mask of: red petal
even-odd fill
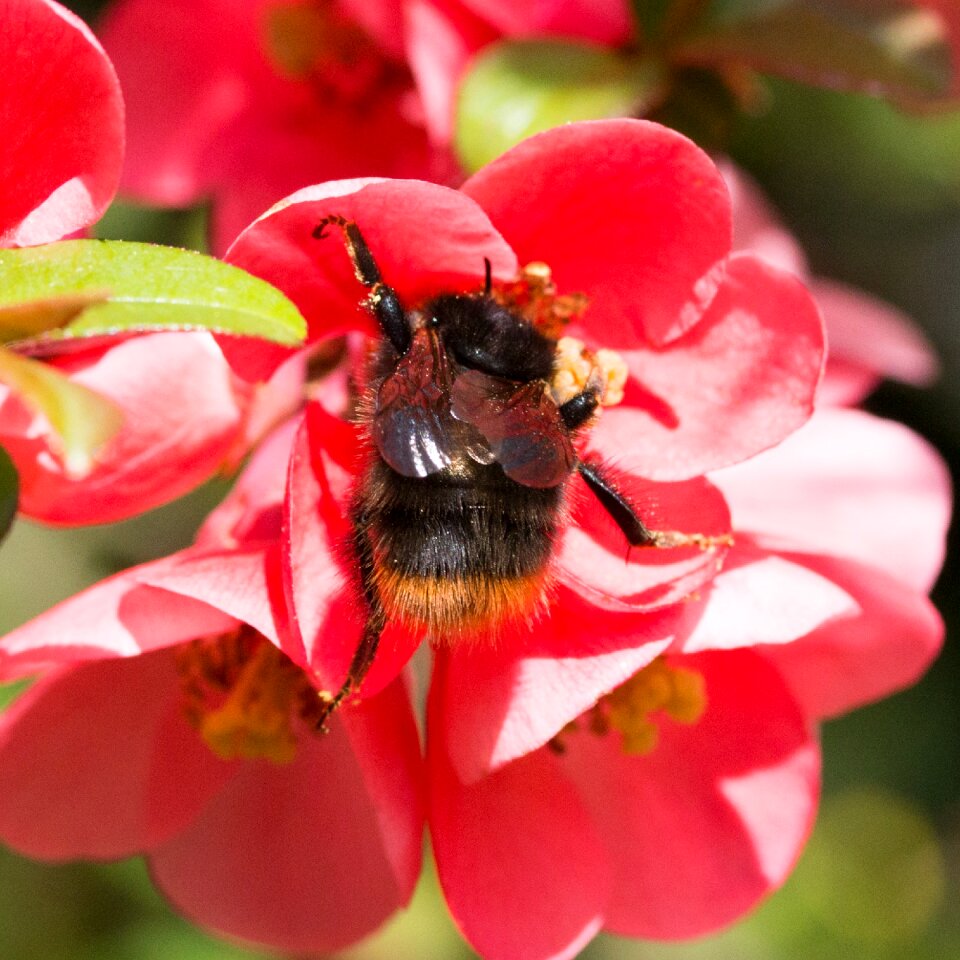
[[[707,933],[737,918],[785,880],[813,823],[819,784],[819,752],[799,710],[777,673],[750,651],[679,657],[675,665],[701,672],[706,679],[707,711],[694,726],[682,726],[666,718],[659,722],[660,740],[651,755],[626,756],[615,737],[598,738],[585,731],[567,737],[561,767],[575,780],[613,863],[614,878],[605,926],[614,933],[658,939],[674,939]]]
[[[208,517],[197,536],[197,544],[213,548],[234,545],[240,542],[275,540],[279,537],[281,511],[286,489],[288,466],[294,437],[300,422],[299,418],[289,421],[278,428],[258,446],[228,496]]]
[[[111,657],[128,657],[200,637],[216,635],[236,627],[236,619],[202,602],[145,584],[141,579],[164,571],[188,553],[183,553],[133,568],[105,580],[61,603],[0,639],[0,679],[12,679],[51,665]]]
[[[733,213],[733,246],[736,251],[748,252],[783,270],[805,279],[808,273],[805,255],[799,244],[782,223],[756,183],[743,171],[727,160],[722,160],[717,163],[729,190]]]
[[[255,546],[228,550],[194,550],[170,557],[168,563],[146,569],[135,575],[138,581],[184,597],[191,597],[248,624],[275,643],[279,644],[277,620],[284,615],[275,609],[281,599],[273,593],[279,588],[278,576],[271,568],[277,565],[276,550]]]
[[[338,181],[307,188],[287,198],[245,230],[228,251],[226,259],[282,289],[297,305],[308,319],[311,341],[359,328],[375,336],[379,332],[371,315],[362,305],[370,292],[357,281],[341,232],[331,225],[324,240],[313,239],[312,232],[326,215],[339,215],[357,223],[387,283],[395,288],[405,306],[411,309],[427,297],[442,291],[483,286],[484,258],[490,259],[495,277],[509,279],[516,273],[516,257],[474,202],[449,188],[417,181],[381,181],[368,179]]]
[[[695,614],[682,604],[656,614],[616,613],[591,607],[569,590],[561,588],[549,614],[527,634],[501,639],[496,646],[465,646],[437,652],[437,678],[433,681],[434,720],[443,724],[452,763],[460,780],[470,784],[495,769],[542,746],[602,696],[637,672],[688,631]]]
[[[325,422],[321,411],[315,409],[298,431],[290,463],[287,498],[285,503],[282,554],[284,588],[291,617],[291,638],[283,646],[289,657],[312,672],[319,687],[332,693],[338,690],[346,678],[350,662],[360,644],[365,618],[365,607],[351,562],[350,529],[341,504],[334,498],[323,463],[324,446],[322,432],[311,425]],[[368,697],[387,686],[398,674],[419,644],[419,639],[396,626],[388,625],[381,638],[378,654],[361,688]]]
[[[621,0],[548,0],[544,2],[519,4],[508,0],[462,0],[463,4],[488,20],[507,35],[522,36],[538,36],[549,35],[579,38],[613,46],[629,43],[634,33],[628,5]]]
[[[515,250],[521,262],[547,261],[562,293],[582,292],[591,300],[585,325],[604,346],[627,347],[671,341],[697,323],[723,279],[718,266],[729,253],[731,240],[730,203],[721,176],[708,157],[686,138],[661,126],[644,121],[626,119],[575,123],[529,138],[468,180],[461,189],[482,206]]]
[[[482,19],[457,2],[410,0],[405,6],[405,31],[408,63],[417,83],[423,105],[426,122],[432,138],[438,143],[449,144],[453,134],[455,98],[460,79],[472,54],[498,37],[497,31]]]
[[[422,818],[414,757],[419,750],[409,706],[392,697],[367,701],[332,717],[329,735],[303,731],[295,760],[288,765],[248,762],[184,832],[155,851],[150,859],[154,880],[188,917],[223,933],[294,953],[340,949],[368,934],[409,899],[418,869],[410,870],[410,852],[421,843]],[[379,783],[372,786],[367,777],[377,764]],[[344,729],[355,725],[363,729],[351,737]],[[402,755],[391,752],[402,738]],[[362,760],[355,751],[370,751]]]
[[[703,650],[733,649],[758,645],[790,643],[828,622],[860,615],[860,608],[856,600],[839,585],[803,565],[758,549],[742,536],[728,556],[723,569],[713,581],[702,602],[703,613],[681,645],[684,652],[691,653]]]
[[[114,70],[91,31],[77,16],[51,0],[0,0],[0,60],[4,65],[4,80],[0,90],[0,114],[4,119],[4,142],[0,158],[0,183],[6,184],[0,199],[0,247],[22,246],[53,241],[93,223],[108,205],[116,189],[123,157],[123,103]]]
[[[939,615],[927,598],[874,567],[844,560],[792,554],[791,559],[830,579],[855,599],[860,607],[860,615],[829,623],[792,644],[762,648],[762,653],[776,665],[809,715],[815,718],[834,716],[887,695],[912,684],[925,671],[942,646],[944,626]]]
[[[666,348],[634,350],[624,355],[632,373],[623,407],[605,410],[590,439],[603,450],[618,450],[620,464],[655,481],[681,480],[749,458],[784,439],[810,417],[823,359],[824,344],[822,324],[814,302],[796,279],[746,255],[732,257],[721,290],[696,328]]]
[[[472,946],[487,960],[556,960],[575,956],[600,928],[608,895],[609,873],[605,852],[579,798],[561,773],[552,757],[542,751],[524,758],[467,787],[459,781],[444,754],[444,738],[458,736],[444,727],[444,718],[431,709],[430,728],[438,734],[428,753],[430,777],[430,831],[440,882],[453,917]],[[437,690],[448,686],[441,668]]]
[[[827,330],[830,355],[861,366],[877,375],[919,385],[929,384],[938,374],[938,362],[932,347],[912,321],[899,310],[863,292],[834,281],[815,279],[809,286],[822,312]]]
[[[114,401],[125,416],[121,429],[100,454],[92,472],[80,481],[69,478],[59,460],[50,455],[46,422],[38,425],[15,398],[8,398],[0,410],[0,434],[22,477],[21,509],[26,515],[57,524],[85,524],[120,520],[172,500],[199,485],[217,470],[242,432],[245,400],[235,386],[228,366],[209,334],[163,334],[128,339],[92,357],[62,364],[72,379]]]
[[[652,609],[680,601],[704,585],[719,571],[729,547],[722,543],[704,550],[693,546],[670,548],[630,547],[622,532],[589,492],[580,490],[569,525],[560,544],[557,559],[560,577],[594,605],[622,611]],[[700,534],[710,537],[727,537],[731,529],[729,512],[720,492],[703,477],[677,484],[654,483],[610,467],[607,472],[650,530]],[[623,452],[612,445],[602,448],[603,457],[616,463]],[[599,441],[606,444],[611,437],[600,434]]]
[[[250,79],[269,77],[267,66],[259,52],[260,38],[256,13],[263,4],[247,2],[221,3],[208,0],[121,0],[111,6],[102,28],[104,42],[117,68],[127,104],[128,156],[124,171],[123,189],[155,203],[186,206],[199,200],[210,188],[210,166],[204,163],[219,134],[248,103]]]
[[[0,794],[0,837],[27,855],[51,859],[83,857],[112,858],[142,852],[181,829],[231,772],[229,764],[203,762],[200,751],[212,757],[178,712],[176,673],[171,655],[164,652],[131,659],[99,662],[54,672],[38,682],[0,716],[0,758],[4,771],[4,789]],[[173,744],[177,743],[176,768],[170,777],[158,776],[171,761]]]
[[[730,502],[736,528],[751,533],[768,548],[800,549],[811,553],[844,556],[878,567],[924,592],[930,587],[942,564],[946,529],[949,523],[951,499],[949,476],[940,457],[925,441],[900,424],[884,421],[856,411],[823,409],[796,435],[774,451],[712,477]]]

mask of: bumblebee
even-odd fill
[[[552,386],[558,342],[493,293],[489,260],[481,292],[438,295],[415,310],[406,310],[382,274],[355,221],[329,215],[313,230],[316,239],[325,239],[330,224],[341,228],[357,278],[370,292],[366,302],[383,332],[366,369],[357,411],[368,451],[351,502],[352,549],[367,613],[364,632],[342,688],[327,700],[324,718],[361,682],[373,660],[385,623],[395,620],[426,631],[433,640],[448,642],[495,633],[504,623],[533,619],[547,600],[554,544],[564,521],[566,488],[577,474],[623,532],[630,546],[664,546],[662,535],[647,528],[631,504],[609,479],[601,463],[578,457],[573,440],[590,423],[601,401],[602,385],[594,380],[559,403]]]

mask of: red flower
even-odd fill
[[[673,610],[674,637],[655,662],[622,685],[596,683],[587,709],[561,685],[532,687],[536,650],[510,658],[479,650],[446,649],[438,657],[430,695],[428,754],[431,837],[441,883],[453,916],[474,947],[487,959],[571,957],[601,928],[628,936],[673,939],[706,933],[738,917],[786,879],[813,822],[819,785],[818,722],[913,683],[940,649],[943,624],[925,596],[940,566],[950,509],[949,479],[940,458],[908,429],[854,411],[824,410],[776,449],[712,476],[731,504],[736,545],[702,597]],[[555,697],[549,727],[539,724],[545,688]],[[586,617],[579,626],[595,644],[605,625]]]
[[[56,240],[96,222],[111,200],[118,182],[123,158],[123,103],[114,70],[96,39],[77,16],[51,0],[0,0],[0,16],[5,27],[0,35],[0,52],[4,65],[4,82],[0,91],[0,113],[4,118],[4,140],[0,155],[0,179],[5,185],[0,201],[0,247],[26,246]]]
[[[809,417],[822,357],[821,323],[806,293],[794,280],[750,257],[728,257],[730,238],[729,206],[722,180],[708,158],[683,137],[648,122],[625,120],[572,125],[529,140],[470,180],[460,192],[415,181],[348,181],[304,189],[262,217],[239,237],[226,258],[284,289],[306,315],[314,339],[354,329],[376,332],[343,244],[335,239],[315,240],[311,233],[323,217],[335,214],[357,221],[385,276],[409,309],[441,291],[481,288],[486,257],[496,279],[514,280],[518,263],[548,262],[561,293],[583,292],[591,303],[575,331],[593,346],[623,347],[633,375],[622,406],[605,410],[587,445],[615,463],[620,484],[644,510],[648,526],[712,536],[714,546],[634,551],[625,564],[623,536],[592,497],[574,496],[572,522],[556,549],[557,599],[536,628],[537,643],[550,658],[585,657],[584,637],[572,624],[588,609],[610,620],[614,638],[592,652],[601,658],[611,647],[637,649],[636,630],[647,631],[647,612],[679,600],[715,575],[726,549],[721,544],[729,529],[726,507],[702,474],[776,444]],[[299,638],[289,654],[333,691],[339,688],[362,631],[363,617],[342,612],[356,607],[352,573],[339,552],[352,477],[361,466],[355,433],[314,404],[291,466],[284,533],[285,588],[296,615]],[[391,624],[365,688],[369,694],[395,674],[418,641],[417,633]],[[500,637],[499,650],[531,641],[522,625]],[[639,653],[638,669],[655,654]]]
[[[319,702],[308,679],[276,647],[286,614],[276,602],[276,518],[256,460],[227,504],[193,549],[118,574],[69,600],[0,640],[0,680],[41,672],[36,683],[0,716],[0,763],[4,771],[0,824],[2,840],[27,855],[56,860],[82,857],[105,859],[146,853],[155,882],[187,916],[223,933],[295,952],[336,950],[366,935],[410,897],[419,872],[423,813],[419,742],[408,698],[400,682],[331,719],[327,736],[314,730],[311,714]],[[282,465],[290,430],[264,445],[262,456]]]
[[[622,347],[631,373],[623,405],[605,410],[586,445],[618,466],[618,480],[653,528],[699,532],[715,538],[712,549],[637,550],[624,562],[622,535],[594,501],[579,494],[553,559],[556,583],[549,608],[532,628],[502,629],[496,644],[439,642],[428,717],[431,828],[440,876],[451,910],[472,944],[486,957],[570,957],[601,926],[633,935],[670,938],[706,932],[735,918],[784,881],[808,832],[817,805],[819,757],[811,725],[819,718],[912,682],[939,648],[941,624],[923,594],[939,564],[948,510],[947,484],[939,460],[908,432],[855,413],[823,413],[793,441],[766,454],[808,416],[821,362],[820,323],[806,293],[787,275],[743,254],[727,258],[730,220],[725,191],[714,167],[687,140],[651,124],[627,120],[571,125],[528,140],[467,182],[461,192],[415,182],[354,181],[305,189],[280,204],[241,235],[227,258],[276,283],[302,307],[315,339],[355,329],[375,333],[342,243],[312,238],[317,223],[334,214],[357,222],[384,275],[408,310],[444,290],[478,290],[484,257],[502,284],[532,259],[550,264],[560,292],[583,292],[591,303],[575,330],[593,345]],[[288,653],[330,691],[338,690],[363,630],[353,573],[341,549],[355,476],[365,461],[354,430],[314,402],[294,447],[285,501],[282,552],[285,596],[295,620]],[[361,690],[369,696],[394,677],[420,637],[393,622]],[[888,532],[916,547],[886,564],[875,557]],[[703,472],[751,459],[715,475],[733,499],[735,524]],[[660,742],[649,756],[627,756],[619,739],[649,747],[654,727]],[[729,554],[718,542],[732,528],[737,542]]]
[[[334,0],[174,0],[120,0],[109,13],[102,32],[123,84],[128,109],[128,157],[122,187],[132,195],[154,203],[184,205],[211,198],[214,204],[214,248],[221,250],[262,210],[292,190],[321,179],[357,175],[446,176],[446,161],[434,159],[419,119],[420,110],[413,84],[399,54],[401,5],[397,0],[363,4]]]
[[[49,361],[75,383],[113,401],[123,415],[122,426],[80,477],[64,463],[46,418],[30,409],[15,392],[0,384],[0,442],[12,457],[21,479],[20,510],[27,515],[53,523],[94,523],[120,519],[164,503],[196,486],[222,465],[246,431],[252,391],[233,376],[208,334],[166,334],[100,346]],[[123,157],[123,104],[113,67],[89,29],[73,14],[50,0],[1,0],[0,58],[5,65],[5,80],[0,91],[0,113],[6,118],[4,143],[0,148],[0,175],[7,188],[0,199],[0,246],[23,246],[54,241],[94,224],[114,196]]]

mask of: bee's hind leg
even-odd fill
[[[359,688],[374,661],[386,620],[373,580],[373,552],[363,515],[354,518],[354,547],[358,563],[360,586],[367,604],[368,612],[360,642],[350,662],[346,678],[335,695],[325,691],[320,693],[321,704],[319,712],[316,716],[316,728],[326,732],[326,721],[348,696]]]

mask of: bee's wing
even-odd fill
[[[458,439],[462,431],[450,412],[450,387],[452,380],[449,362],[442,346],[431,331],[422,328],[415,333],[410,346],[393,371],[380,385],[371,430],[372,436],[381,456],[390,467],[403,476],[424,478],[449,466],[461,445]]]
[[[559,485],[571,473],[577,461],[572,443],[560,417],[558,408],[547,393],[543,381],[535,381],[521,385],[490,376],[477,370],[466,370],[457,377],[451,389],[451,409],[454,417],[477,428],[507,476],[525,486],[547,488]]]

